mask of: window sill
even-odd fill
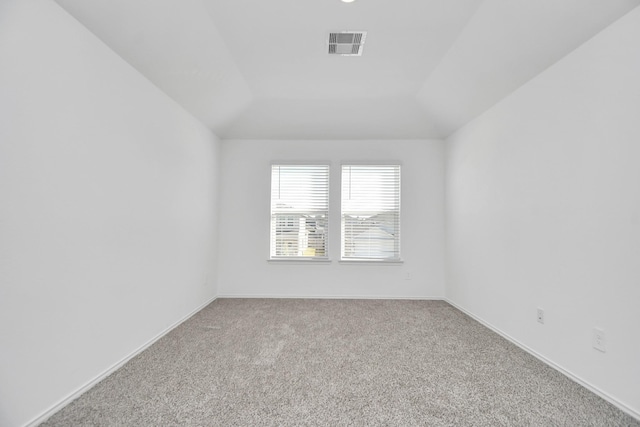
[[[354,260],[350,259],[348,260],[339,260],[339,264],[351,264],[353,265],[358,264],[363,265],[361,264],[370,265],[401,265],[405,262],[401,259],[397,260],[369,260],[371,259],[363,260]]]
[[[276,264],[331,264],[333,260],[326,258],[321,259],[305,258],[278,258],[276,259],[268,259],[266,262]]]

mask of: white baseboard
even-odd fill
[[[70,394],[29,422],[24,426],[29,427],[35,426],[43,422],[84,393],[90,389],[102,380],[121,367],[134,357],[149,347],[172,330],[187,320],[208,305],[217,299],[217,297],[213,297],[171,325],[128,355],[97,376],[86,384]]]
[[[221,299],[363,299],[382,300],[386,299],[395,300],[445,300],[445,297],[415,296],[400,296],[378,295],[367,296],[359,295],[299,295],[285,294],[281,295],[267,294],[221,294],[216,298]]]
[[[640,420],[640,413],[597,387],[570,371],[543,356],[524,344],[520,342],[501,330],[457,304],[446,298],[443,298],[446,302],[501,336],[554,369],[558,371],[577,383],[581,385],[634,418]]]

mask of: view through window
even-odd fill
[[[271,244],[270,255],[271,259],[312,258],[327,258],[328,230],[329,191],[329,165],[272,165],[271,176]]]
[[[400,260],[400,165],[342,165],[341,218],[341,259],[346,260]]]

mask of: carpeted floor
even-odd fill
[[[214,302],[45,422],[44,426],[478,426],[640,426],[639,422],[492,332],[446,303],[441,301],[222,299]]]

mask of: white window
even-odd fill
[[[271,259],[293,259],[297,258],[312,259],[320,259],[327,258],[328,240],[329,186],[329,165],[272,165],[271,178],[271,236],[270,255]]]
[[[342,240],[341,259],[346,260],[363,260],[396,261],[400,260],[400,165],[342,165],[341,227]]]

